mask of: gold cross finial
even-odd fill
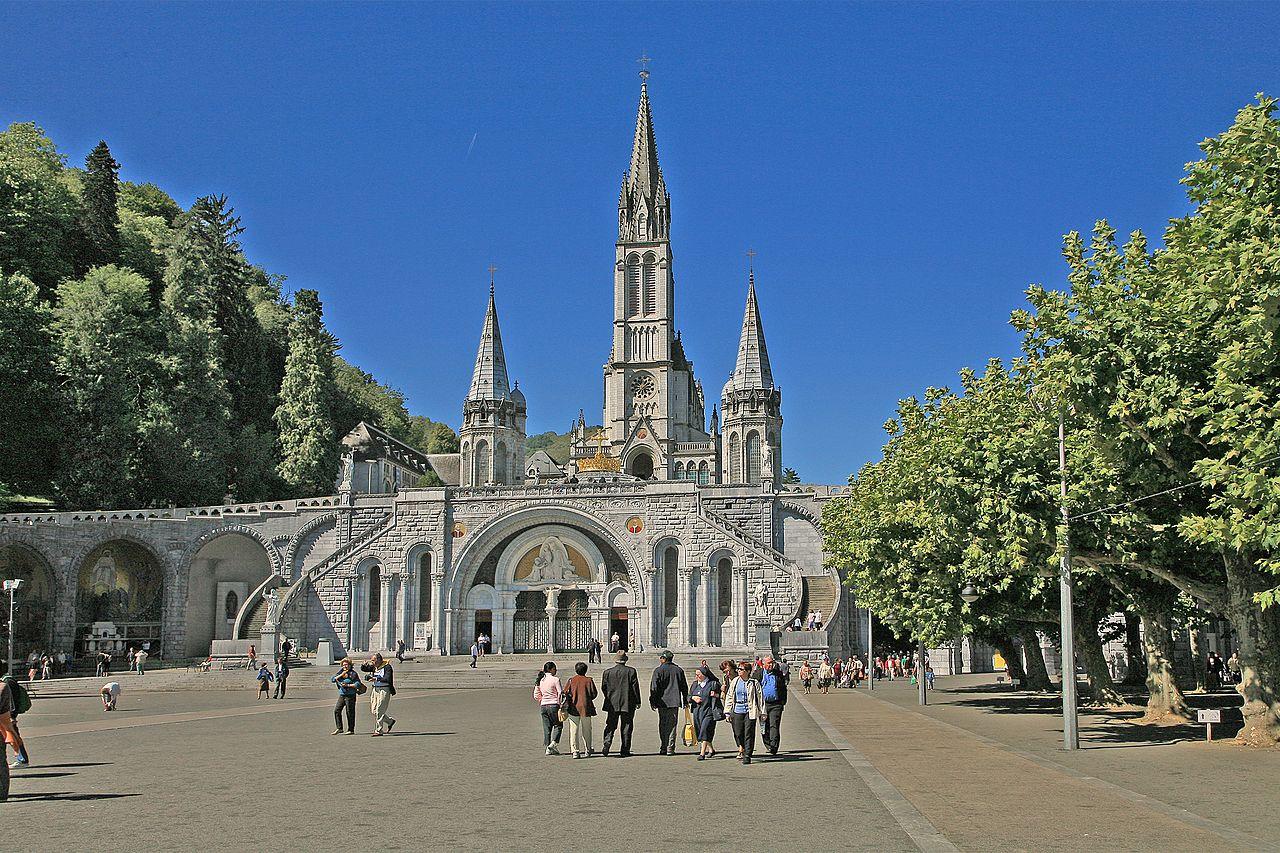
[[[642,80],[646,80],[649,75],[648,64],[652,61],[645,52],[642,52],[642,56],[637,61],[642,67],[640,74]]]

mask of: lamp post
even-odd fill
[[[927,684],[925,675],[926,669],[925,663],[927,652],[926,646],[923,640],[918,641],[918,649],[917,670],[916,674],[918,683],[919,701],[920,706],[924,706],[928,704],[927,693]]]
[[[869,690],[873,691],[875,683],[875,668],[873,648],[873,615],[870,607],[868,605],[867,612],[867,661],[868,683]]]
[[[9,674],[14,675],[15,651],[15,593],[23,583],[22,579],[5,579],[3,583],[3,589],[9,592],[10,601],[8,625],[8,665],[7,670]]]
[[[1059,466],[1060,482],[1060,509],[1062,524],[1060,551],[1060,603],[1062,666],[1062,695],[1064,726],[1064,749],[1070,751],[1079,749],[1074,639],[1073,596],[1070,557],[1070,536],[1069,525],[1070,517],[1067,504],[1065,425],[1064,413],[1060,406],[1058,423]]]

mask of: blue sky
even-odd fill
[[[955,381],[956,371],[1018,348],[1006,319],[1029,283],[1062,284],[1061,235],[1107,216],[1122,233],[1141,227],[1154,236],[1186,207],[1178,181],[1199,140],[1222,130],[1255,92],[1280,93],[1274,42],[1280,8],[1265,4],[976,4],[708,5],[678,4],[74,4],[5,4],[0,17],[0,121],[38,121],[75,164],[105,137],[129,179],[155,181],[185,205],[202,193],[226,193],[244,220],[246,254],[296,287],[317,288],[346,357],[406,392],[411,410],[457,424],[482,321],[490,263],[496,264],[499,308],[510,371],[530,398],[529,431],[566,430],[580,407],[599,420],[602,364],[608,355],[618,186],[629,156],[642,51],[653,57],[650,87],[661,163],[672,196],[678,323],[709,397],[716,398],[733,364],[746,287],[746,249],[754,247],[762,314],[785,419],[783,459],[808,481],[839,482],[877,454],[898,398]]]

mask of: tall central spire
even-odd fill
[[[626,242],[664,240],[669,238],[670,200],[658,161],[650,103],[647,90],[647,70],[642,75],[642,84],[629,170],[623,182],[619,203],[619,241]]]
[[[502,400],[511,398],[510,387],[496,309],[492,276],[488,305],[467,400]]]

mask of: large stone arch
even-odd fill
[[[294,580],[301,578],[301,566],[298,562],[299,551],[306,540],[314,534],[320,535],[320,529],[327,524],[337,525],[341,514],[334,512],[321,514],[307,521],[288,541],[282,561],[283,570]]]
[[[241,525],[222,525],[203,534],[185,554],[187,584],[183,613],[185,630],[184,653],[186,657],[197,657],[208,654],[213,640],[237,638],[237,630],[247,617],[251,620],[265,582],[280,575],[279,555],[271,543],[251,528]]]
[[[24,660],[34,651],[54,652],[59,649],[56,627],[59,605],[66,597],[66,588],[60,577],[53,560],[49,559],[37,544],[18,537],[0,536],[0,577],[7,579],[22,579],[24,583],[15,596],[16,607],[13,657],[19,661]],[[8,602],[0,599],[0,607],[8,608]]]
[[[112,530],[109,526],[78,551],[67,565],[67,576],[72,602],[72,630],[75,654],[84,656],[102,648],[120,657],[129,648],[147,647],[151,654],[169,657],[181,652],[185,579],[162,544],[134,531]],[[159,590],[142,589],[154,579],[143,577],[146,567],[138,568],[137,563],[148,561],[153,564]],[[93,624],[111,622],[119,633],[93,636],[91,631]],[[102,598],[117,589],[126,589],[125,601],[103,603]],[[126,583],[120,584],[120,568],[108,565],[124,556]],[[103,574],[112,573],[110,584],[105,577],[98,578],[100,563]],[[144,608],[140,607],[143,597],[151,602]]]
[[[468,538],[462,548],[456,551],[444,581],[446,590],[445,603],[450,609],[463,607],[464,596],[481,564],[490,551],[509,536],[525,529],[545,524],[551,525],[578,526],[600,537],[617,555],[625,566],[633,588],[641,596],[645,587],[642,571],[633,548],[623,540],[607,520],[589,510],[566,504],[552,504],[515,509],[497,516],[478,527]]]

